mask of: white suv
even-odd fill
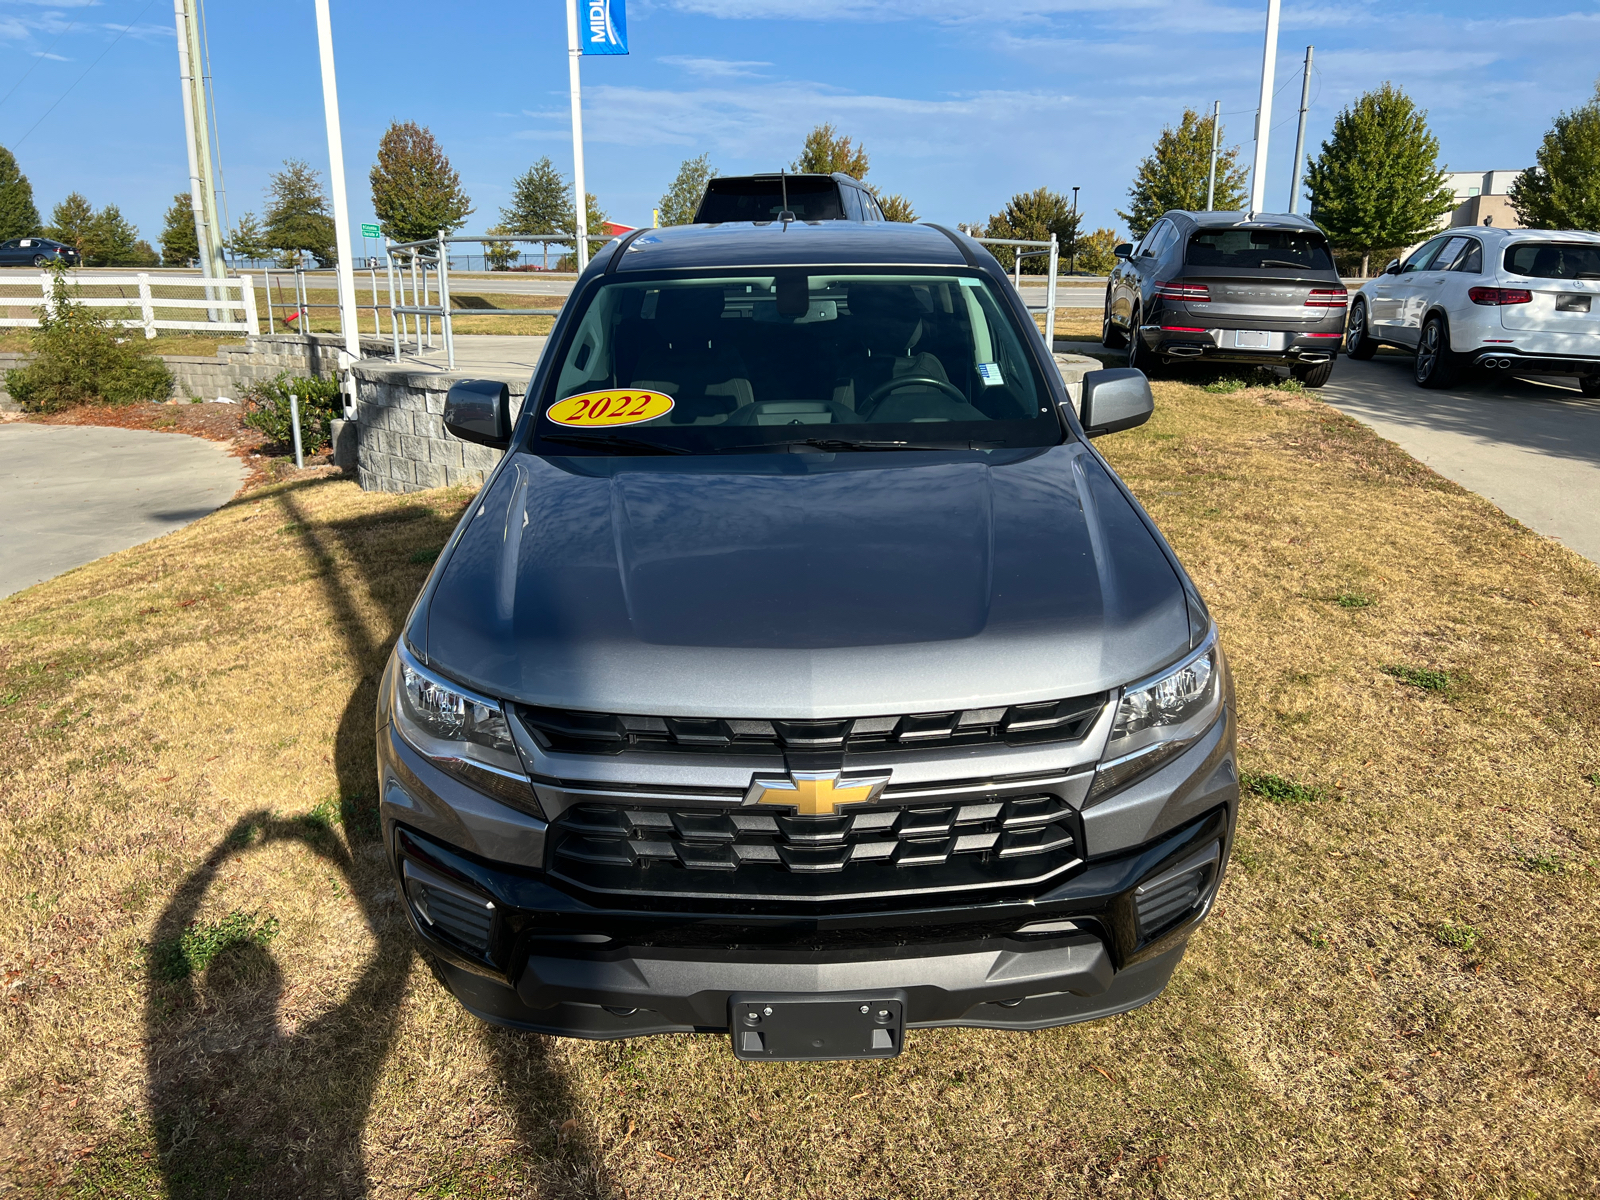
[[[1397,259],[1352,298],[1344,348],[1352,359],[1368,359],[1382,343],[1417,352],[1415,375],[1419,386],[1437,388],[1451,384],[1463,368],[1578,377],[1584,396],[1600,396],[1600,233],[1505,229],[1486,226],[1451,229],[1429,240],[1402,263]]]

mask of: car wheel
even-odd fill
[[[1102,345],[1109,349],[1121,349],[1127,344],[1125,335],[1113,322],[1110,309],[1110,295],[1108,289],[1104,310],[1102,330]]]
[[[1130,326],[1127,336],[1127,367],[1142,371],[1147,377],[1153,377],[1155,370],[1155,357],[1145,344],[1139,329],[1141,313],[1135,308],[1131,313]]]
[[[1416,382],[1422,387],[1436,389],[1447,387],[1455,380],[1455,355],[1450,351],[1447,327],[1443,318],[1436,315],[1427,319],[1419,339],[1415,368]]]
[[[43,255],[35,255],[33,259],[33,266],[43,268],[47,263],[47,258]]]
[[[1380,344],[1368,336],[1367,323],[1367,310],[1365,302],[1358,299],[1352,307],[1348,320],[1345,341],[1345,351],[1348,357],[1361,361],[1371,359]]]
[[[1327,362],[1310,366],[1294,367],[1290,373],[1306,388],[1321,389],[1331,378],[1334,362],[1330,360]]]
[[[1579,384],[1582,393],[1585,397],[1600,398],[1600,374],[1580,377]]]

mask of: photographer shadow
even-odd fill
[[[180,1200],[233,1196],[370,1195],[374,1184],[366,1128],[389,1057],[403,1026],[409,989],[438,986],[417,965],[417,946],[405,918],[379,834],[374,723],[376,688],[396,633],[376,639],[352,598],[359,584],[397,632],[416,590],[395,583],[392,518],[382,515],[319,523],[292,488],[280,497],[288,515],[305,527],[333,619],[362,678],[342,711],[333,754],[340,799],[337,821],[316,813],[287,818],[260,810],[242,817],[176,888],[155,925],[147,967],[145,980],[146,1076],[159,1170],[167,1196]],[[337,1004],[291,1029],[279,1021],[287,981],[268,947],[270,935],[240,936],[191,968],[181,953],[213,886],[230,862],[285,842],[303,847],[328,869],[358,905],[372,948]],[[529,1173],[569,1195],[612,1195],[603,1166],[581,1138],[556,1133],[573,1109],[572,1097],[549,1052],[551,1039],[484,1026],[478,1044],[501,1080],[517,1133],[515,1152]],[[408,532],[441,544],[451,530],[449,521],[429,512],[426,526],[416,517]],[[415,1163],[397,1159],[394,1173],[415,1186]],[[425,1119],[399,1113],[402,1127]],[[385,1108],[405,1102],[385,1095]]]

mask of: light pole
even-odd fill
[[[575,250],[578,273],[586,268],[589,258],[586,218],[587,214],[582,131],[580,84],[580,61],[582,50],[579,39],[577,0],[567,0],[567,19],[571,108],[574,154],[574,194]]]
[[[1301,176],[1309,93],[1309,73],[1312,67],[1313,47],[1307,46],[1303,72],[1302,93],[1292,176],[1292,181],[1288,212],[1297,215],[1301,189]]]
[[[1073,195],[1074,235],[1070,261],[1070,273],[1076,275],[1076,250],[1081,234],[1078,224],[1078,194],[1081,187],[1074,185],[1072,189]]]
[[[1220,100],[1214,101],[1213,122],[1206,206],[1206,211],[1214,211],[1215,183],[1220,134]]]
[[[353,242],[350,229],[329,7],[329,0],[315,0],[315,5],[330,168],[330,177],[337,252],[336,275],[342,328],[345,346],[343,368],[361,357],[353,276]],[[347,383],[346,416],[354,416],[353,387]]]
[[[1250,212],[1254,214],[1264,209],[1268,142],[1271,125],[1271,113],[1279,26],[1280,0],[1267,0],[1267,9],[1260,97],[1257,116],[1254,161],[1251,184]]]

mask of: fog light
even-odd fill
[[[488,952],[496,908],[492,900],[406,860],[403,867],[407,895],[414,910],[425,925],[479,954]]]
[[[1138,886],[1133,893],[1141,940],[1147,941],[1181,921],[1202,903],[1216,878],[1216,867],[1220,858],[1220,843],[1213,842],[1209,847]]]

